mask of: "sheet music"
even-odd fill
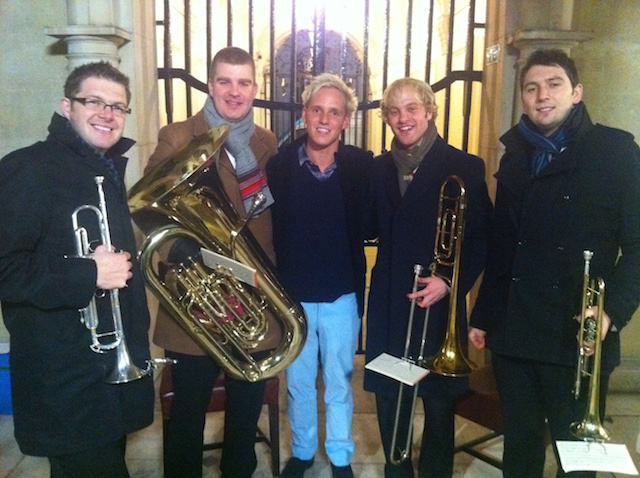
[[[430,373],[427,369],[418,366],[400,358],[395,357],[389,354],[383,353],[364,366],[366,368],[386,376],[410,386],[413,386]]]
[[[600,443],[581,441],[557,441],[556,443],[561,462],[561,466],[565,472],[578,471],[596,471],[616,473],[622,473],[630,475],[638,475],[638,472],[628,451],[625,444]]]
[[[214,269],[219,265],[226,267],[234,274],[237,279],[245,283],[254,287],[257,287],[256,269],[250,267],[227,257],[216,253],[204,248],[201,248],[202,258],[204,264],[209,268]]]

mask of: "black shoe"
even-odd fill
[[[354,478],[354,474],[350,465],[342,466],[336,466],[331,463],[332,474],[333,478]]]
[[[311,468],[314,462],[314,458],[308,460],[304,460],[294,457],[292,457],[287,463],[285,467],[280,475],[281,478],[303,478],[304,474],[307,469]]]

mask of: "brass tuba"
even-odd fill
[[[151,289],[172,316],[206,352],[214,358],[230,377],[253,382],[273,376],[284,370],[300,352],[306,339],[306,319],[301,307],[288,296],[275,277],[270,262],[253,236],[245,227],[257,203],[245,218],[241,218],[223,191],[217,171],[216,162],[230,129],[222,125],[196,138],[186,147],[145,175],[129,192],[129,204],[133,219],[146,236],[139,252],[141,268]],[[193,244],[229,259],[212,268],[205,266],[198,252],[176,263],[171,260],[170,250],[181,243]],[[262,348],[270,350],[265,358],[257,359],[252,355]],[[247,268],[252,280],[248,280],[238,271]],[[205,173],[207,181],[199,181]]]

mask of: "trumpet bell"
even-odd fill
[[[122,342],[116,349],[117,358],[116,359],[116,365],[112,370],[109,376],[107,377],[106,382],[112,384],[120,384],[125,383],[142,378],[147,375],[152,371],[153,368],[150,363],[147,368],[143,370],[136,366],[131,360],[126,343]]]

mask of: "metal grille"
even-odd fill
[[[380,153],[387,148],[392,136],[378,114],[379,101],[386,86],[395,79],[406,76],[423,79],[433,86],[440,110],[436,122],[440,133],[446,141],[466,151],[475,152],[479,126],[480,91],[486,0],[337,0],[156,0],[156,8],[159,61],[158,75],[164,108],[163,119],[165,123],[182,120],[198,111],[204,104],[208,63],[217,50],[228,45],[238,46],[250,52],[256,61],[259,92],[254,104],[256,122],[274,131],[281,144],[290,141],[302,127],[300,94],[313,76],[322,72],[335,73],[354,89],[360,104],[343,136],[344,141]]]

